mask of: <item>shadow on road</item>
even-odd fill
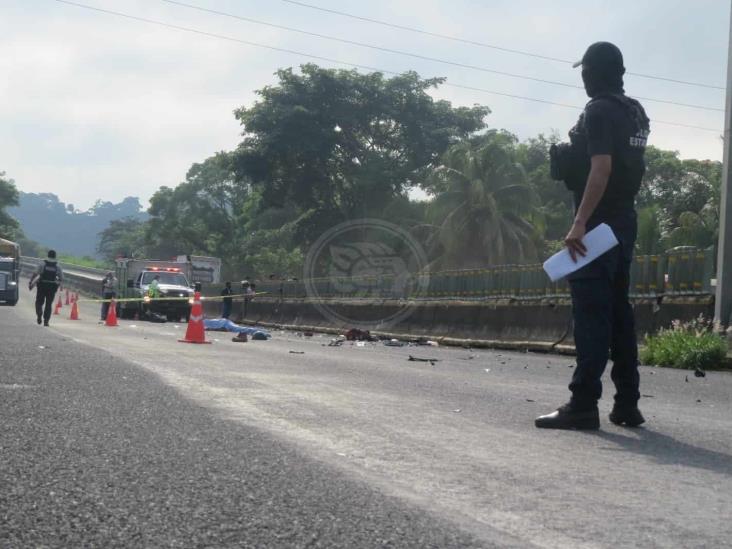
[[[594,433],[600,438],[618,445],[621,448],[607,448],[612,451],[629,451],[650,457],[662,464],[679,465],[703,469],[722,474],[732,476],[732,455],[703,448],[682,442],[670,436],[646,429],[641,428],[627,431],[634,436],[630,436],[603,431]]]

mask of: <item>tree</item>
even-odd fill
[[[665,246],[662,240],[661,221],[660,215],[661,209],[657,204],[644,207],[638,210],[638,234],[636,242],[636,253],[644,255],[655,255],[663,252]]]
[[[527,182],[536,193],[539,215],[532,216],[532,220],[542,237],[540,256],[545,257],[564,247],[564,238],[568,231],[574,216],[573,198],[571,192],[567,190],[563,183],[552,179],[550,175],[550,162],[549,151],[551,144],[559,141],[559,137],[553,134],[547,137],[541,134],[535,138],[531,138],[517,145],[517,151],[518,159],[526,172]]]
[[[9,207],[18,205],[19,195],[17,189],[13,180],[5,177],[5,172],[0,172],[0,236],[14,241],[19,235],[19,225],[16,219],[9,215],[5,210]]]
[[[665,240],[668,247],[685,246],[695,246],[701,248],[706,248],[715,244],[717,240],[715,236],[718,230],[718,220],[711,208],[707,208],[698,213],[689,211],[682,213],[679,217],[678,222],[678,226],[672,229]]]
[[[161,187],[152,198],[149,213],[151,217],[146,232],[148,244],[160,255],[192,254],[211,255],[226,259],[241,255],[242,234],[246,221],[241,217],[249,191],[248,184],[235,180],[231,165],[229,153],[220,152],[200,163],[194,164],[187,173],[186,180],[175,188]]]
[[[128,217],[117,220],[112,220],[109,226],[99,234],[99,242],[97,247],[97,251],[102,257],[108,261],[113,261],[118,257],[146,257],[147,253],[145,238],[146,223],[138,219],[132,217]]]
[[[473,268],[506,263],[521,263],[537,260],[537,231],[531,220],[536,214],[536,194],[527,182],[526,173],[518,161],[515,136],[506,132],[490,131],[485,136],[456,144],[444,155],[442,165],[435,169],[431,186],[437,194],[429,210],[435,229],[430,240],[430,250],[434,268]]]
[[[450,145],[484,127],[483,119],[489,111],[486,107],[454,108],[448,101],[436,101],[426,92],[442,83],[443,79],[421,79],[413,72],[386,79],[381,73],[361,74],[356,71],[322,69],[309,63],[302,66],[298,75],[292,69],[278,70],[279,84],[259,90],[260,100],[251,107],[237,109],[236,116],[244,128],[245,138],[233,156],[238,180],[249,180],[261,191],[263,207],[297,205],[300,219],[294,233],[298,243],[310,243],[327,228],[345,219],[378,215],[391,200],[413,186],[425,185],[427,176]]]

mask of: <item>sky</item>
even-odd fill
[[[189,167],[218,151],[233,149],[241,140],[241,129],[232,112],[257,100],[255,90],[276,83],[275,70],[308,62],[341,69],[351,66],[309,58],[314,55],[395,72],[414,70],[424,77],[443,76],[452,84],[582,107],[587,99],[582,89],[527,80],[342,43],[195,10],[160,0],[77,0],[86,5],[297,52],[288,53],[167,28],[49,0],[0,0],[0,168],[24,192],[51,192],[82,211],[99,199],[117,202],[127,196],[138,196],[145,203],[160,186],[174,186],[183,181]],[[514,0],[300,0],[308,4],[502,47],[568,60],[579,60],[589,44],[602,39],[614,42],[623,50],[627,71],[724,87],[730,14],[729,0],[564,0],[557,2]],[[464,64],[582,87],[579,71],[567,64],[409,32],[316,10],[284,0],[180,0],[186,3],[275,24]],[[522,139],[558,131],[563,137],[576,120],[579,110],[444,85],[433,92],[433,96],[456,104],[489,106],[488,127],[510,130]],[[679,152],[683,158],[722,159],[723,112],[642,100],[653,123],[650,144]],[[628,95],[723,109],[724,90],[625,75]],[[705,127],[711,131],[668,125],[660,121]]]

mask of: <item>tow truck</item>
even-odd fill
[[[121,300],[119,304],[121,318],[132,318],[137,314],[141,319],[150,318],[153,313],[164,316],[168,321],[187,322],[189,318],[194,292],[186,272],[190,270],[189,265],[170,261],[127,259],[117,259],[116,266],[116,274],[118,282],[118,289],[117,294],[119,298],[134,298],[140,301],[127,301]],[[152,299],[148,296],[149,287],[155,276],[159,276],[159,288],[160,300]]]

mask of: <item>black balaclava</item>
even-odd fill
[[[623,76],[625,72],[622,53],[618,47],[608,42],[597,42],[589,46],[582,59],[582,60],[574,66],[582,65],[582,78],[587,95],[592,98],[602,93],[624,93]]]

